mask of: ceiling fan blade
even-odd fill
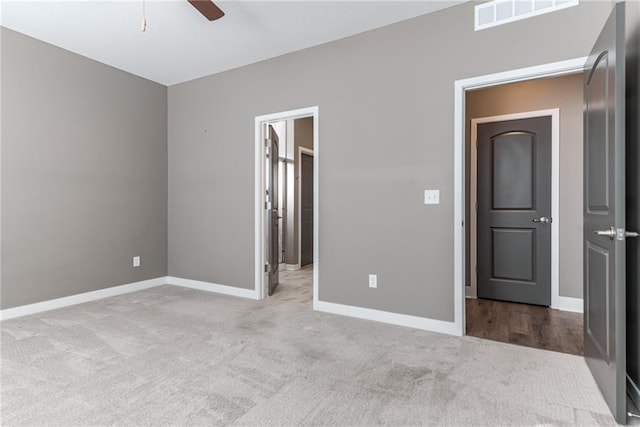
[[[193,6],[203,15],[210,21],[216,20],[223,17],[225,15],[223,11],[218,7],[210,0],[186,0]]]

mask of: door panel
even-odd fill
[[[313,263],[313,223],[314,219],[313,215],[314,207],[313,186],[314,188],[313,177],[313,156],[301,153],[301,169],[300,173],[301,179],[300,186],[301,184],[301,266]]]
[[[542,217],[551,218],[551,117],[541,117],[488,123],[478,125],[478,229],[477,233],[478,249],[478,297],[549,306],[551,301],[551,223],[532,221]]]
[[[494,210],[527,209],[533,209],[535,196],[534,191],[534,135],[522,132],[520,133],[511,132],[499,135],[492,139],[493,160],[492,195],[492,206]]]
[[[267,207],[267,224],[269,224],[268,239],[268,282],[269,296],[272,295],[279,282],[279,262],[280,258],[279,243],[279,220],[278,197],[278,169],[279,161],[278,142],[278,137],[272,126],[268,125],[267,156],[267,179],[266,192]]]
[[[626,423],[626,334],[625,232],[625,97],[624,3],[617,3],[599,37],[587,61],[584,76],[584,151],[585,155],[584,162],[584,266],[584,353],[587,364],[618,423]]]
[[[589,212],[596,212],[607,214],[609,210],[609,188],[614,184],[610,182],[609,165],[609,148],[606,144],[592,143],[587,145],[586,152],[590,172],[585,178],[587,208]],[[597,99],[607,99],[607,80],[610,68],[608,51],[597,58],[588,82],[590,93],[589,117],[585,123],[586,131],[593,141],[604,141],[606,137],[605,133],[608,115],[606,105],[598,105]]]
[[[587,251],[586,268],[588,276],[586,282],[588,287],[586,296],[591,301],[598,301],[602,304],[588,304],[585,320],[586,324],[586,329],[601,357],[605,358],[609,357],[608,323],[609,315],[609,301],[607,289],[609,282],[609,252],[605,249],[594,245],[588,241],[587,246]],[[604,284],[604,286],[588,286],[591,284]]]
[[[535,257],[535,231],[530,229],[492,229],[493,271],[493,277],[498,279],[511,280],[517,280],[531,282],[535,281],[533,260]]]

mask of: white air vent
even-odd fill
[[[579,5],[579,0],[494,0],[489,2],[475,6],[475,29],[476,31],[511,22]]]

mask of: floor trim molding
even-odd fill
[[[201,281],[168,276],[167,279],[168,284],[172,285],[185,287],[204,291],[252,299],[259,299],[256,293],[255,289],[247,289]]]
[[[583,299],[579,298],[559,296],[554,300],[555,304],[552,304],[551,308],[554,309],[578,313],[583,313]]]
[[[168,276],[116,286],[41,302],[0,310],[0,321],[29,315],[84,303],[129,293],[138,291],[158,286],[169,285],[180,286],[210,292],[252,299],[258,299],[254,289],[246,289],[206,282]]]
[[[167,277],[160,277],[153,279],[131,283],[64,297],[26,305],[0,310],[0,321],[24,316],[79,304],[133,292],[167,284]]]
[[[314,310],[318,311],[374,321],[428,331],[451,335],[460,336],[459,328],[456,323],[409,315],[395,313],[372,309],[321,301],[314,302]]]
[[[637,408],[640,408],[640,387],[638,387],[631,378],[627,375],[627,392]]]

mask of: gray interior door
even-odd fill
[[[300,185],[301,185],[301,251],[301,266],[313,263],[313,213],[314,207],[313,184],[313,156],[303,153],[301,155],[301,169],[300,173],[301,179]]]
[[[625,108],[624,3],[617,3],[588,58],[584,74],[584,316],[584,352],[586,361],[616,420],[620,423],[626,423],[626,405],[625,382],[626,366],[625,255]]]
[[[626,14],[633,16],[634,11],[637,18],[636,25],[629,25],[626,29],[627,36],[626,55],[626,161],[626,225],[628,230],[640,232],[640,79],[640,2],[626,4]],[[628,238],[626,246],[627,322],[627,392],[638,408],[640,408],[640,238]]]
[[[477,269],[478,297],[548,306],[551,302],[551,117],[534,118],[487,123],[478,125],[477,140],[478,158]]]
[[[269,296],[272,295],[279,282],[279,223],[278,194],[278,163],[279,159],[278,144],[278,137],[272,126],[269,125],[266,151],[267,163],[266,196],[267,224],[269,224],[268,237],[268,284]]]

